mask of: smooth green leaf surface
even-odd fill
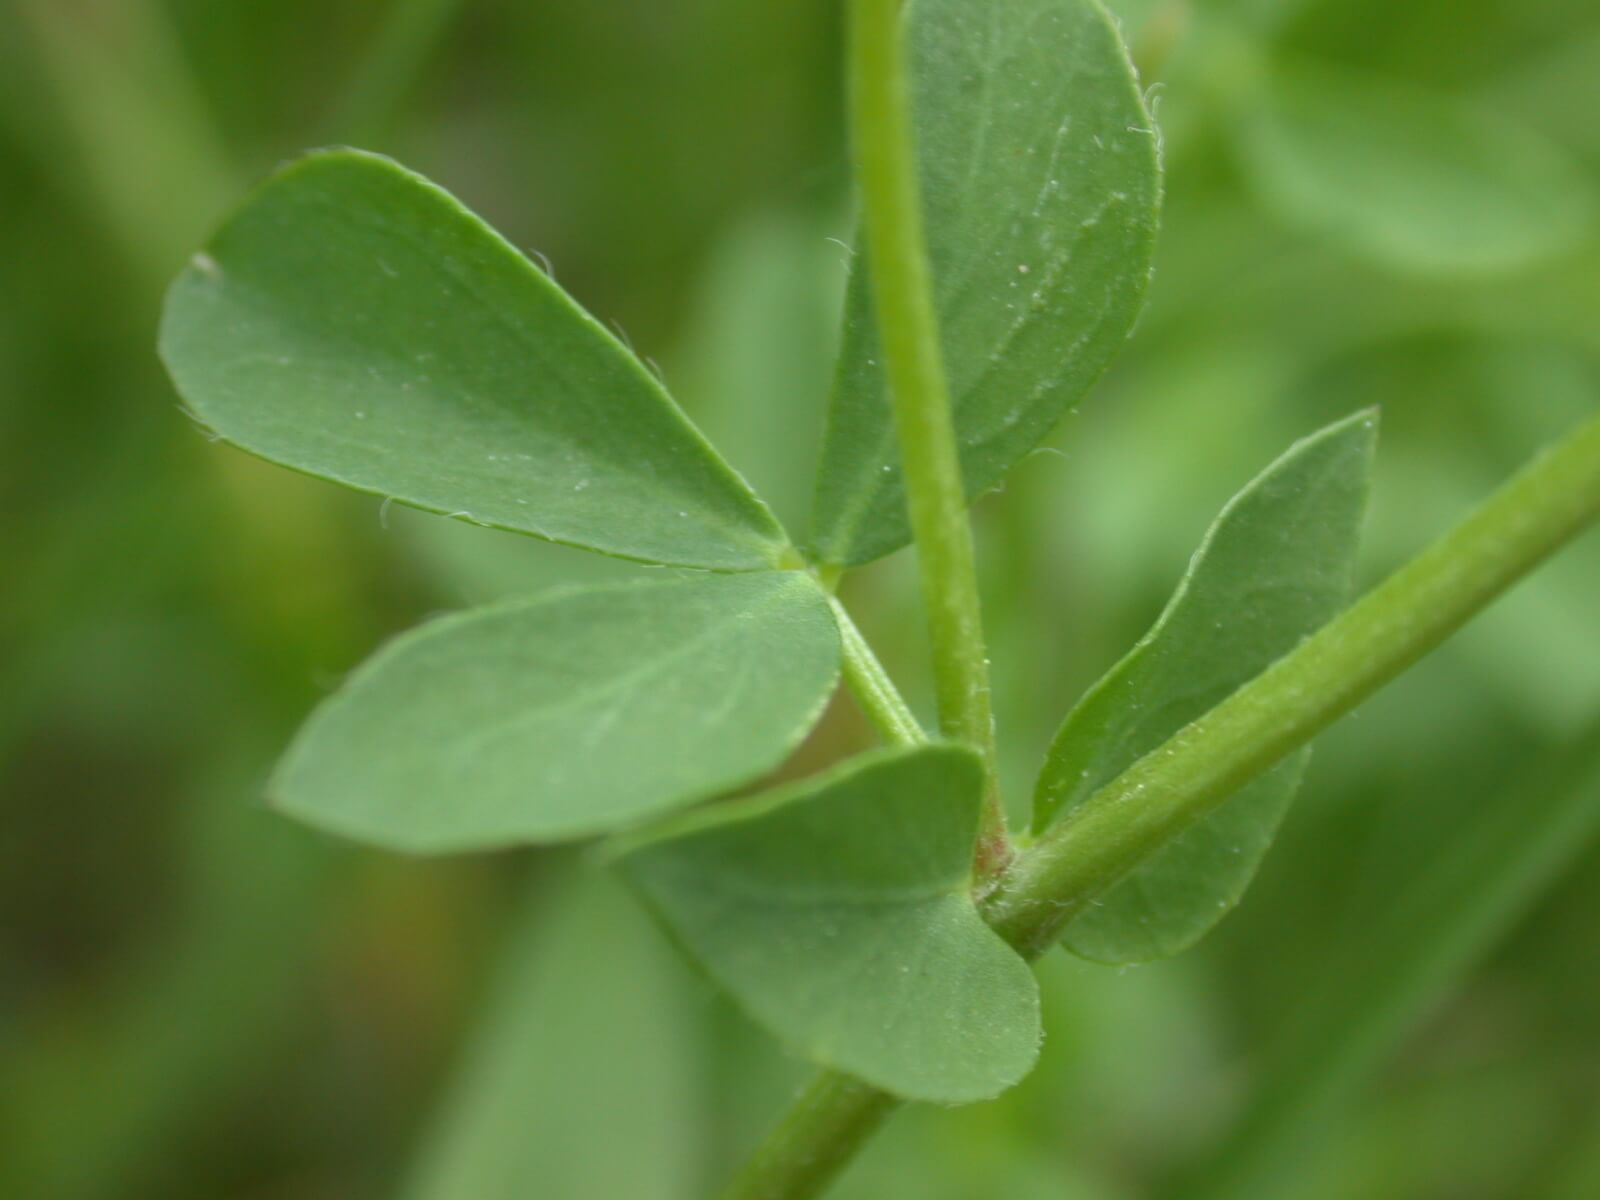
[[[967,495],[986,492],[1051,429],[1102,373],[1127,336],[1146,289],[1157,215],[1159,176],[1157,137],[1124,48],[1105,10],[1094,0],[912,0],[907,17],[926,235]],[[843,341],[815,501],[812,541],[815,557],[830,563],[861,563],[893,551],[910,540],[899,463],[872,310],[870,269],[860,256],[846,298]]]
[[[1040,829],[1065,818],[1095,791],[1259,673],[1337,613],[1348,597],[1368,491],[1377,430],[1376,415],[1368,410],[1298,442],[1228,503],[1208,533],[1157,625],[1073,708],[1054,740],[1037,784],[1035,826]],[[1245,788],[1111,889],[1069,926],[1062,941],[1074,953],[1106,963],[1146,961],[1179,952],[1197,940],[1238,902],[1264,855],[1301,779],[1309,751],[1301,751]]]
[[[728,570],[761,569],[777,562],[787,542],[772,515],[682,416],[658,380],[530,261],[441,189],[384,158],[353,150],[307,155],[281,170],[256,191],[179,277],[169,293],[161,337],[162,354],[182,396],[201,422],[250,452],[317,476],[464,519],[641,560]]]
[[[854,761],[824,777],[686,818],[678,828],[621,849],[620,867],[683,945],[753,1018],[811,1060],[838,1068],[906,1098],[963,1103],[992,1096],[1024,1077],[1034,1060],[1040,1035],[1037,990],[1029,967],[983,923],[972,901],[969,878],[983,779],[977,757],[961,747],[938,746],[886,753]]]
[[[1576,166],[1535,132],[1468,100],[1293,57],[1273,66],[1259,109],[1237,122],[1247,165],[1262,195],[1287,219],[1311,231],[1341,239],[1364,254],[1407,272],[1430,273],[1508,269],[1551,255],[1576,242],[1593,226],[1595,194]]]
[[[401,1197],[405,1200],[621,1200],[690,1200],[699,1193],[707,1110],[698,985],[615,878],[601,872],[568,869],[553,883],[541,870],[522,919],[512,924],[480,1022],[429,1126]]]
[[[837,679],[839,639],[825,595],[807,574],[776,571],[580,589],[450,616],[397,639],[354,673],[349,682],[317,710],[295,740],[271,783],[272,799],[285,810],[332,830],[403,851],[440,852],[567,839],[610,831],[748,782],[778,765],[815,722]]]

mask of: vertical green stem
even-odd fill
[[[863,201],[865,243],[873,274],[876,311],[900,447],[910,522],[915,538],[928,617],[941,730],[946,736],[975,746],[986,759],[989,780],[977,854],[979,876],[991,876],[1006,865],[1010,855],[995,768],[996,755],[987,660],[980,613],[972,538],[942,357],[922,223],[898,0],[851,0],[850,15],[851,128]]]
[[[825,1070],[817,1074],[723,1194],[722,1200],[792,1200],[820,1195],[902,1101],[839,1072]]]

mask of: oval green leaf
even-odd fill
[[[1094,383],[1123,344],[1142,303],[1150,268],[1159,199],[1158,139],[1124,47],[1106,11],[1094,0],[912,0],[907,18],[926,235],[966,490],[972,498],[995,486]],[[848,284],[842,345],[814,506],[812,548],[818,561],[853,565],[887,554],[910,541],[899,462],[872,310],[870,269],[862,259]]]
[[[1561,251],[1586,235],[1594,222],[1594,191],[1575,164],[1531,129],[1462,98],[1303,59],[1288,58],[1274,65],[1258,107],[1236,122],[1248,168],[1260,193],[1285,219],[1309,231],[1336,238],[1362,254],[1405,272],[1430,274],[1512,269]]]
[[[382,846],[410,852],[448,852],[569,839],[612,831],[751,781],[779,764],[813,725],[836,682],[840,651],[837,631],[824,593],[807,574],[774,572],[579,589],[443,618],[397,639],[356,672],[306,723],[274,776],[270,794],[278,806],[316,825]]]
[[[182,396],[200,421],[232,443],[272,461],[427,510],[629,558],[725,570],[761,569],[777,563],[787,543],[773,516],[685,419],[654,375],[512,246],[444,191],[385,158],[351,150],[308,155],[282,169],[255,192],[178,278],[169,292],[161,336],[162,355]]]
[[[1057,734],[1036,786],[1035,828],[1064,819],[1093,793],[1270,665],[1335,615],[1347,602],[1369,487],[1378,424],[1374,411],[1359,413],[1297,443],[1230,501],[1207,533],[1186,574],[1155,626],[1073,709]],[[1062,942],[1081,957],[1115,963],[1147,961],[1176,953],[1199,939],[1237,902],[1250,882],[1299,786],[1309,751],[1301,751],[1239,792],[1148,860],[1069,925]]]
[[[979,815],[983,771],[975,755],[962,748],[936,745],[860,758],[819,779],[689,816],[675,827],[619,850],[620,868],[680,942],[755,1020],[811,1060],[845,1071],[906,1098],[955,1103],[991,1097],[1023,1078],[1035,1060],[1040,1034],[1037,990],[1030,968],[981,919],[973,902],[969,875]]]

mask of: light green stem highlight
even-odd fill
[[[851,122],[857,173],[863,196],[865,243],[873,274],[876,312],[900,448],[908,511],[917,549],[930,635],[941,732],[978,749],[986,761],[988,784],[976,858],[979,876],[994,875],[1010,858],[998,786],[989,676],[980,612],[973,545],[934,308],[920,204],[898,0],[853,0],[850,9]]]
[[[1250,683],[1135,764],[1044,835],[1008,875],[988,905],[991,924],[1026,956],[1036,956],[1049,947],[1076,913],[1153,851],[1213,809],[1221,801],[1332,723],[1427,653],[1600,514],[1600,420],[1597,415],[1529,465],[1445,536]]]
[[[799,1200],[820,1195],[902,1101],[839,1072],[824,1070],[816,1075],[725,1192],[721,1200]]]
[[[888,742],[897,745],[919,745],[929,740],[925,732],[868,643],[844,607],[837,599],[830,597],[840,633],[843,655],[843,669],[846,682],[864,712]]]

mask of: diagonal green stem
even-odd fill
[[[1532,462],[1446,535],[1287,656],[1113,780],[1020,856],[984,905],[985,918],[1030,960],[1045,952],[1077,912],[1154,850],[1406,669],[1600,516],[1600,419],[1598,414]],[[752,1167],[725,1200],[807,1200],[818,1195],[895,1102],[869,1088],[825,1073],[757,1153]]]
[[[1597,415],[1532,462],[1450,532],[1269,669],[1116,778],[1043,836],[1007,876],[987,907],[990,923],[1026,956],[1035,957],[1049,947],[1077,912],[1156,849],[1212,810],[1216,805],[1338,719],[1426,654],[1600,514],[1600,420]]]
[[[940,343],[922,222],[898,0],[851,0],[850,15],[851,128],[863,201],[865,246],[873,271],[875,305],[900,448],[910,522],[916,543],[929,628],[941,731],[978,749],[987,763],[988,785],[976,858],[979,876],[994,876],[1010,859],[1004,813],[998,792],[990,687],[970,527]]]
[[[836,598],[830,597],[841,637],[845,681],[863,710],[887,741],[897,745],[917,745],[928,741],[927,735],[844,606]]]
[[[799,1200],[820,1195],[902,1101],[840,1072],[823,1069],[811,1081],[722,1195],[722,1200]]]

